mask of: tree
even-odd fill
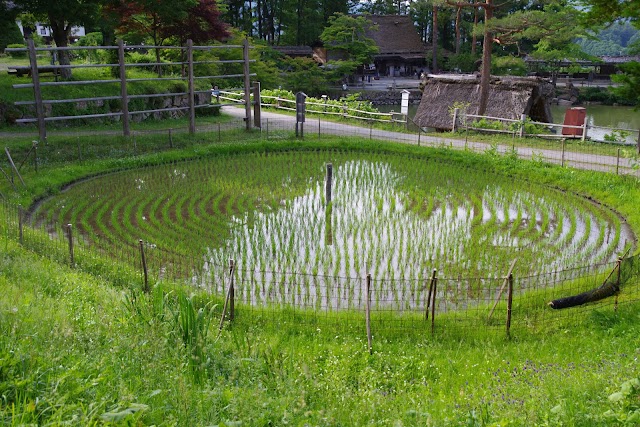
[[[110,3],[106,12],[113,16],[120,17],[115,29],[122,34],[128,33],[150,39],[155,48],[156,62],[161,63],[160,48],[168,39],[175,38],[182,44],[191,39],[198,43],[223,39],[229,35],[226,25],[220,20],[220,12],[217,7],[215,0],[176,0],[170,1],[144,0],[115,0]],[[161,75],[161,67],[157,66],[158,74]]]
[[[57,47],[67,47],[69,43],[69,37],[73,26],[80,25],[90,25],[99,14],[99,7],[102,0],[21,0],[15,3],[22,12],[30,13],[43,22],[48,22],[51,28],[52,36]],[[66,66],[70,65],[70,60],[68,52],[65,49],[58,52],[58,61],[61,66]],[[62,68],[60,71],[61,76],[66,79],[71,78],[72,73],[70,68]]]
[[[604,25],[611,24],[620,19],[625,19],[630,21],[636,28],[640,28],[640,3],[636,0],[582,0],[583,5],[587,7],[586,17],[585,22],[589,25]],[[619,94],[634,100],[636,104],[636,108],[640,108],[640,63],[636,61],[622,65],[620,68],[623,74],[618,76],[612,76],[616,81],[621,83],[621,87],[613,90]]]
[[[375,24],[370,20],[364,16],[358,16],[354,17],[338,13],[329,19],[329,26],[325,28],[320,37],[326,47],[343,53],[345,57],[345,61],[350,64],[351,72],[355,71],[356,67],[364,64],[368,64],[372,62],[373,58],[379,51],[373,39],[366,35],[367,31],[375,29]]]
[[[18,9],[12,5],[10,5],[3,1],[0,1],[0,27],[4,30],[0,32],[0,51],[4,51],[7,45],[22,43],[24,40],[20,31],[15,21],[18,13]]]

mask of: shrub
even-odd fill
[[[11,58],[18,59],[26,58],[27,56],[27,52],[25,51],[21,51],[23,52],[7,52],[7,53]],[[23,48],[27,47],[24,44],[20,43],[18,44],[10,44],[6,47],[9,48]]]

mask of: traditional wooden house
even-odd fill
[[[451,130],[453,126],[452,111],[456,106],[465,106],[466,114],[477,114],[479,105],[480,91],[479,77],[475,75],[429,75],[423,85],[423,95],[414,119],[415,123],[422,127],[427,127],[443,130]],[[536,121],[552,123],[552,116],[550,106],[550,102],[554,95],[553,85],[547,80],[535,77],[491,77],[490,91],[485,115],[495,117],[519,120],[523,114]]]
[[[427,47],[422,41],[409,15],[363,15],[374,23],[373,29],[367,32],[367,36],[374,40],[379,49],[379,53],[374,58],[375,72],[380,75],[393,77],[398,76],[416,76],[426,69],[427,59]]]

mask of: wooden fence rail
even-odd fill
[[[210,102],[211,90],[195,90],[195,80],[212,80],[235,78],[243,78],[244,92],[248,94],[250,87],[250,78],[257,74],[250,73],[249,64],[255,61],[249,59],[249,45],[247,40],[241,45],[194,46],[190,39],[185,46],[127,46],[120,40],[117,46],[73,46],[61,48],[53,47],[35,47],[33,40],[28,40],[26,48],[9,48],[7,52],[27,52],[31,64],[27,67],[15,67],[15,75],[29,74],[32,83],[13,84],[13,89],[33,89],[33,100],[16,102],[15,105],[35,107],[35,117],[17,119],[16,123],[37,123],[40,141],[47,141],[46,122],[85,119],[122,117],[123,135],[129,137],[131,133],[129,120],[131,115],[186,111],[189,117],[189,131],[195,134],[195,109],[219,107]],[[37,52],[97,50],[117,50],[119,63],[55,65],[38,65]],[[118,84],[118,95],[60,99],[44,99],[42,88],[97,84],[101,85]],[[122,106],[120,111],[102,113],[67,116],[47,114],[44,106],[57,104],[113,101],[120,100]],[[164,62],[126,63],[126,51],[133,49],[154,49],[178,49],[186,52],[186,60],[179,62]],[[175,92],[159,94],[128,95],[128,85],[135,82],[172,81],[187,81],[187,90],[183,92]],[[57,81],[61,70],[77,68],[118,68],[119,78],[73,81]],[[134,67],[162,67],[180,65],[187,70],[186,76],[127,78],[126,69]],[[129,111],[129,101],[135,99],[179,97],[187,96],[187,105]],[[243,60],[225,60],[193,61],[193,51],[206,51],[215,49],[241,49],[243,53]],[[232,64],[242,64],[243,68],[242,73],[215,75],[195,75],[194,64]],[[40,79],[40,74],[51,70],[55,71],[56,81],[43,83]],[[251,129],[251,111],[248,96],[243,100],[247,104],[246,111],[246,128]],[[206,94],[203,102],[195,96]]]

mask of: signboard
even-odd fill
[[[304,123],[305,121],[306,103],[306,99],[307,95],[301,91],[296,94],[296,121],[299,123]]]

